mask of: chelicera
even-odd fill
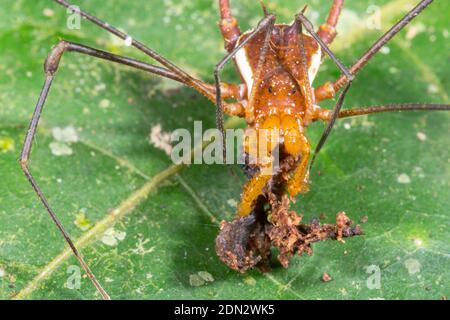
[[[253,30],[241,34],[236,18],[231,15],[230,0],[219,0],[220,16],[220,26],[228,53],[217,65],[214,71],[215,84],[209,84],[195,78],[147,46],[114,27],[83,11],[78,12],[66,0],[53,0],[58,4],[71,10],[110,33],[120,38],[162,65],[158,66],[64,40],[55,45],[49,54],[44,64],[45,80],[24,143],[20,161],[23,171],[76,257],[104,299],[110,297],[97,280],[49,204],[29,169],[29,158],[40,116],[48,94],[65,52],[73,52],[121,64],[174,80],[194,89],[206,97],[217,106],[216,113],[217,126],[224,136],[223,113],[246,119],[249,128],[258,132],[264,129],[275,129],[281,132],[274,143],[272,137],[249,137],[245,139],[243,148],[248,157],[256,157],[257,161],[247,171],[250,178],[243,190],[237,214],[239,218],[231,224],[224,224],[216,244],[220,258],[232,268],[242,271],[259,264],[267,257],[270,246],[268,239],[287,256],[294,251],[310,253],[310,243],[330,237],[340,238],[361,233],[359,229],[350,227],[351,223],[344,213],[337,214],[337,225],[320,225],[316,220],[308,225],[301,225],[298,217],[288,210],[290,200],[300,193],[308,191],[309,173],[315,158],[324,144],[336,120],[340,118],[380,112],[414,110],[450,110],[450,105],[434,104],[411,104],[378,106],[340,111],[354,77],[383,46],[433,1],[423,0],[369,48],[350,68],[346,68],[327,47],[336,37],[336,27],[344,0],[334,0],[327,21],[316,31],[304,14],[304,10],[296,15],[292,24],[276,24],[276,17],[263,6],[264,16]],[[313,82],[322,61],[326,54],[333,60],[342,73],[340,78],[313,88]],[[269,145],[271,151],[275,145],[280,147],[280,168],[270,174],[263,174],[262,170],[273,165],[273,154],[263,161],[250,152],[253,143]],[[327,126],[313,154],[305,130],[309,124],[318,120],[326,122]],[[222,83],[220,76],[221,70],[232,59],[242,80],[241,84]],[[332,110],[321,109],[319,102],[337,97],[336,104]],[[266,213],[270,214],[270,225],[268,229]]]

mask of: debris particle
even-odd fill
[[[131,46],[133,42],[133,41],[132,37],[129,36],[128,35],[124,41],[125,46]]]
[[[99,104],[100,108],[106,109],[107,108],[110,106],[110,100],[106,99],[102,99]]]
[[[424,178],[425,176],[425,175],[422,168],[420,167],[415,167],[414,169],[415,175],[416,173],[419,178]]]
[[[105,244],[109,246],[115,246],[119,243],[117,242],[124,240],[126,236],[126,232],[118,231],[117,231],[113,228],[108,228],[104,233],[101,239],[101,241]]]
[[[72,126],[68,126],[64,128],[56,127],[52,128],[52,133],[53,137],[56,141],[68,143],[78,142],[79,140],[78,134],[76,129]]]
[[[412,275],[420,272],[421,265],[419,261],[415,259],[410,259],[412,258],[405,260],[404,264],[408,271],[410,275]]]
[[[397,178],[397,182],[401,184],[409,184],[411,181],[410,177],[407,174],[404,173],[400,174]]]
[[[191,286],[197,287],[202,286],[208,283],[209,282],[213,282],[214,280],[213,276],[209,273],[205,271],[199,271],[199,272],[195,274],[191,274],[189,277],[189,282]]]
[[[351,129],[351,124],[349,122],[345,122],[344,124],[344,128],[348,130]]]
[[[321,280],[324,282],[328,282],[332,280],[332,278],[328,273],[324,272],[323,271]]]
[[[384,46],[380,49],[380,53],[384,54],[386,55],[390,53],[390,48],[386,46]]]
[[[214,280],[213,276],[208,272],[206,271],[200,271],[199,270],[198,275],[207,282],[213,282]]]
[[[362,224],[366,223],[368,220],[368,216],[364,216],[360,218],[359,222]]]
[[[149,241],[150,243],[150,239],[147,239],[139,238],[136,244],[135,248],[131,249],[131,252],[138,255],[142,255],[142,256],[152,252],[155,250],[155,246],[153,246],[149,248],[145,248],[145,246]]]
[[[54,15],[54,11],[52,9],[48,8],[44,8],[43,11],[43,15],[46,17],[53,17]]]
[[[412,24],[408,29],[406,36],[407,41],[408,40],[412,40],[415,37],[420,33],[424,32],[426,29],[425,25],[422,23],[415,23],[417,24]]]
[[[237,206],[237,201],[234,199],[229,199],[228,198],[227,203],[230,207],[236,208]]]
[[[171,156],[172,147],[170,143],[171,139],[171,133],[165,132],[162,131],[162,127],[161,124],[158,124],[153,127],[152,127],[150,135],[150,143],[155,147],[164,151],[167,155]]]
[[[398,69],[394,67],[390,67],[389,70],[389,71],[391,74],[395,74],[398,73],[399,70]]]
[[[82,209],[77,215],[76,213],[76,218],[74,222],[74,223],[77,227],[83,231],[85,231],[91,228],[92,224],[90,220],[86,217],[85,210],[86,209]]]
[[[0,137],[0,152],[4,153],[15,150],[14,149],[14,141],[12,138],[8,137]]]
[[[106,89],[106,84],[104,83],[99,83],[101,84],[97,84],[94,88],[94,91],[99,92],[97,91],[102,91]]]
[[[433,84],[430,84],[427,89],[428,94],[435,94],[439,92],[439,90],[437,86]]]
[[[418,247],[422,247],[423,245],[423,241],[420,239],[414,239],[414,244]]]
[[[450,34],[449,30],[448,29],[444,29],[442,32],[444,38],[449,38]]]
[[[340,293],[344,296],[348,295],[347,294],[347,290],[345,288],[341,288],[340,290],[339,288]]]
[[[421,132],[418,132],[416,135],[419,140],[423,142],[424,141],[426,141],[427,137],[425,133]]]
[[[251,276],[247,276],[246,278],[245,276],[244,283],[245,283],[249,285],[255,286],[254,285],[256,284],[256,280],[252,277]]]
[[[202,286],[206,283],[205,282],[198,274],[193,274],[189,276],[189,282],[191,286],[196,287]]]
[[[73,154],[73,151],[71,147],[65,143],[54,141],[56,142],[51,142],[49,146],[53,155],[58,156],[68,156]]]

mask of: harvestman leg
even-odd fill
[[[336,28],[340,14],[344,4],[344,0],[333,0],[333,4],[327,19],[325,23],[320,26],[318,32],[317,30],[317,35],[321,38],[324,43],[328,45],[332,43],[335,38],[337,34],[336,32]]]
[[[44,205],[76,257],[97,289],[104,299],[110,299],[108,295],[99,283],[75,246],[69,235],[64,228],[49,204],[33,176],[30,171],[28,163],[32,145],[42,110],[54,78],[55,73],[57,72],[60,60],[65,51],[70,51],[88,55],[113,62],[129,66],[168,78],[182,83],[195,89],[206,96],[215,103],[215,87],[205,83],[192,77],[170,62],[136,40],[132,40],[132,45],[156,60],[167,68],[164,68],[145,63],[131,58],[123,57],[85,46],[65,41],[62,41],[52,49],[45,63],[45,68],[46,78],[31,121],[24,143],[20,161],[21,166],[26,176],[30,182],[38,196]],[[115,28],[93,16],[85,12],[77,10],[66,1],[62,0],[53,0],[57,3],[79,14],[93,23],[125,40],[129,36]],[[224,83],[222,87],[224,99],[240,97],[240,87],[236,85]],[[235,104],[225,104],[225,111],[234,115],[240,112],[239,106]]]
[[[206,84],[199,80],[194,78],[171,62],[153,50],[142,43],[134,39],[127,34],[94,16],[86,12],[77,9],[65,0],[54,0],[54,1],[70,10],[75,14],[78,14],[108,32],[124,40],[131,39],[131,45],[137,49],[160,63],[166,68],[178,76],[183,83],[195,89],[204,95],[214,103],[215,103],[215,95],[210,93],[211,92]]]
[[[327,19],[325,23],[320,26],[317,32],[318,37],[327,45],[331,44],[337,35],[336,28],[344,3],[344,0],[334,0],[333,4]],[[335,92],[332,82],[327,82],[320,86],[315,89],[315,96],[316,102],[327,99],[334,98]]]
[[[230,6],[229,0],[219,0],[219,6],[220,10],[221,20],[219,24],[225,43],[225,49],[229,52],[233,51],[239,38],[241,34],[236,18],[232,16]]]
[[[172,71],[133,59],[113,54],[86,46],[66,41],[60,41],[51,51],[46,60],[44,67],[46,78],[31,121],[24,143],[20,159],[21,166],[26,176],[40,199],[44,205],[76,257],[97,289],[105,299],[109,299],[108,295],[98,282],[76,247],[49,204],[47,200],[30,171],[29,166],[29,158],[34,138],[38,124],[46,99],[59,66],[62,55],[66,52],[74,52],[125,65],[171,79],[186,84],[183,78]],[[225,92],[225,98],[234,98],[240,88],[231,84],[223,84],[222,90]],[[204,83],[205,87],[209,87],[209,95],[215,95],[215,87]],[[230,111],[227,104],[225,110]]]
[[[338,117],[344,101],[345,96],[350,86],[354,76],[375,54],[405,26],[411,21],[434,0],[423,0],[407,14],[368,49],[366,53],[349,69],[351,77],[350,78],[346,72],[333,84],[334,92],[344,87],[344,89],[339,98],[337,103],[334,108],[331,116],[328,120],[328,124],[316,148],[310,167],[311,168],[317,155],[320,151],[327,139],[333,127],[335,122]],[[302,23],[311,35],[321,46],[330,57],[337,63],[339,61],[334,58],[334,54],[314,31],[312,24],[301,12],[297,17]]]

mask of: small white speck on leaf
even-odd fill
[[[245,276],[244,283],[248,284],[246,285],[252,285],[250,286],[256,285],[256,281],[255,278],[251,277],[252,276],[247,276],[246,278]]]
[[[128,35],[124,41],[125,46],[131,46],[133,42],[133,38],[129,36]]]
[[[420,239],[414,239],[414,244],[418,247],[422,247],[423,245],[423,241]]]
[[[345,122],[344,124],[344,128],[347,130],[351,129],[351,124],[349,122]]]
[[[171,140],[171,133],[165,132],[162,131],[162,127],[161,124],[156,124],[158,125],[153,126],[151,130],[149,140],[150,144],[159,149],[163,150],[166,154],[170,156],[172,151],[172,145],[170,144]]]
[[[397,178],[397,182],[401,184],[409,184],[411,181],[410,177],[407,174],[404,173],[400,174]]]
[[[389,54],[390,52],[390,48],[386,46],[384,46],[380,49],[380,53],[381,53],[385,55]]]
[[[391,67],[390,66],[389,71],[391,74],[395,74],[398,73],[399,70],[395,67]]]
[[[417,134],[416,135],[419,140],[423,142],[424,141],[426,141],[427,137],[425,133],[421,132],[417,132]]]
[[[106,99],[102,99],[99,104],[100,108],[103,108],[104,109],[109,107],[110,105],[110,100]]]
[[[68,126],[64,128],[56,127],[52,128],[52,133],[53,137],[56,141],[69,143],[78,142],[79,138],[77,130],[72,126]]]
[[[437,86],[433,84],[430,84],[427,89],[427,92],[430,94],[435,94],[439,92],[439,90]]]
[[[108,228],[104,233],[101,239],[101,241],[105,244],[109,246],[115,246],[117,245],[119,241],[123,241],[124,240],[126,236],[126,232],[121,231],[117,231],[113,228]]]
[[[189,277],[189,281],[190,285],[195,287],[202,286],[208,283],[209,282],[213,282],[214,280],[213,276],[210,273],[206,271],[200,271],[195,274],[191,274]]]
[[[445,39],[449,38],[450,34],[449,30],[448,29],[444,29],[442,32],[444,38],[447,38]]]
[[[227,203],[230,207],[235,208],[237,207],[237,201],[234,199],[229,199],[228,198]]]
[[[49,146],[53,155],[58,156],[68,156],[73,154],[73,152],[72,148],[68,145],[64,143],[55,141],[53,142],[51,142]]]
[[[57,127],[52,128],[52,135],[55,141],[51,142],[49,146],[53,155],[58,156],[69,156],[73,154],[73,151],[69,144],[73,143],[78,142],[79,138],[77,130],[72,126],[68,126],[63,128]]]
[[[52,9],[48,8],[44,8],[42,14],[46,17],[50,17],[54,16],[54,11]]]
[[[98,84],[94,87],[94,91],[99,92],[97,91],[102,91],[106,89],[106,84],[104,83],[100,83]]]
[[[410,275],[412,275],[420,272],[421,266],[420,262],[418,260],[410,258],[410,259],[405,260],[404,264]]]
[[[426,29],[425,25],[422,23],[416,23],[410,25],[407,32],[406,37],[407,40],[411,40],[415,37],[420,33],[424,32]]]

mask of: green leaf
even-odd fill
[[[363,216],[365,236],[349,239],[344,244],[332,241],[314,244],[314,256],[295,257],[287,270],[275,264],[272,272],[267,274],[252,271],[242,275],[228,269],[216,257],[214,243],[220,220],[233,218],[240,191],[245,179],[238,165],[225,170],[222,166],[193,165],[187,168],[173,166],[166,153],[149,142],[151,131],[166,133],[178,128],[193,128],[193,120],[201,120],[205,129],[214,126],[214,107],[208,101],[191,90],[142,72],[74,54],[66,54],[63,59],[43,114],[31,158],[31,169],[63,224],[76,241],[100,282],[114,299],[270,299],[438,299],[450,295],[449,272],[450,116],[443,112],[397,113],[376,115],[340,121],[318,159],[310,192],[299,198],[294,208],[307,219],[324,214],[327,222],[333,222],[336,212],[343,211],[356,222]],[[0,221],[0,298],[9,299],[19,293],[19,298],[82,299],[101,298],[84,275],[78,289],[70,289],[78,265],[21,171],[17,162],[26,129],[43,82],[42,64],[52,45],[62,38],[142,59],[149,59],[83,20],[79,31],[66,28],[67,12],[52,1],[6,1],[0,13]],[[358,76],[349,94],[346,107],[405,102],[449,103],[448,90],[450,84],[448,19],[450,8],[444,0],[435,2],[378,54]],[[104,1],[80,1],[76,4],[141,40],[191,73],[211,82],[213,67],[224,55],[223,44],[217,25],[218,13],[216,1],[204,0]],[[350,65],[417,0],[348,1],[342,16],[339,35],[333,48],[346,65]],[[254,26],[263,13],[257,1],[232,1],[243,29]],[[281,22],[289,22],[304,4],[289,0],[266,0]],[[322,1],[310,1],[308,13],[316,25],[325,19],[329,7]],[[381,9],[381,30],[369,30],[366,23],[369,3]],[[56,141],[52,129],[71,127],[76,129],[77,141]],[[330,61],[326,61],[315,84],[334,79],[340,74]],[[312,141],[317,141],[324,125],[316,124],[307,129]],[[225,72],[225,79],[237,82],[239,78],[230,65]],[[373,289],[373,270],[381,271],[381,287]],[[331,276],[333,281],[321,282],[323,271]],[[54,146],[58,151],[71,155],[55,156]]]

